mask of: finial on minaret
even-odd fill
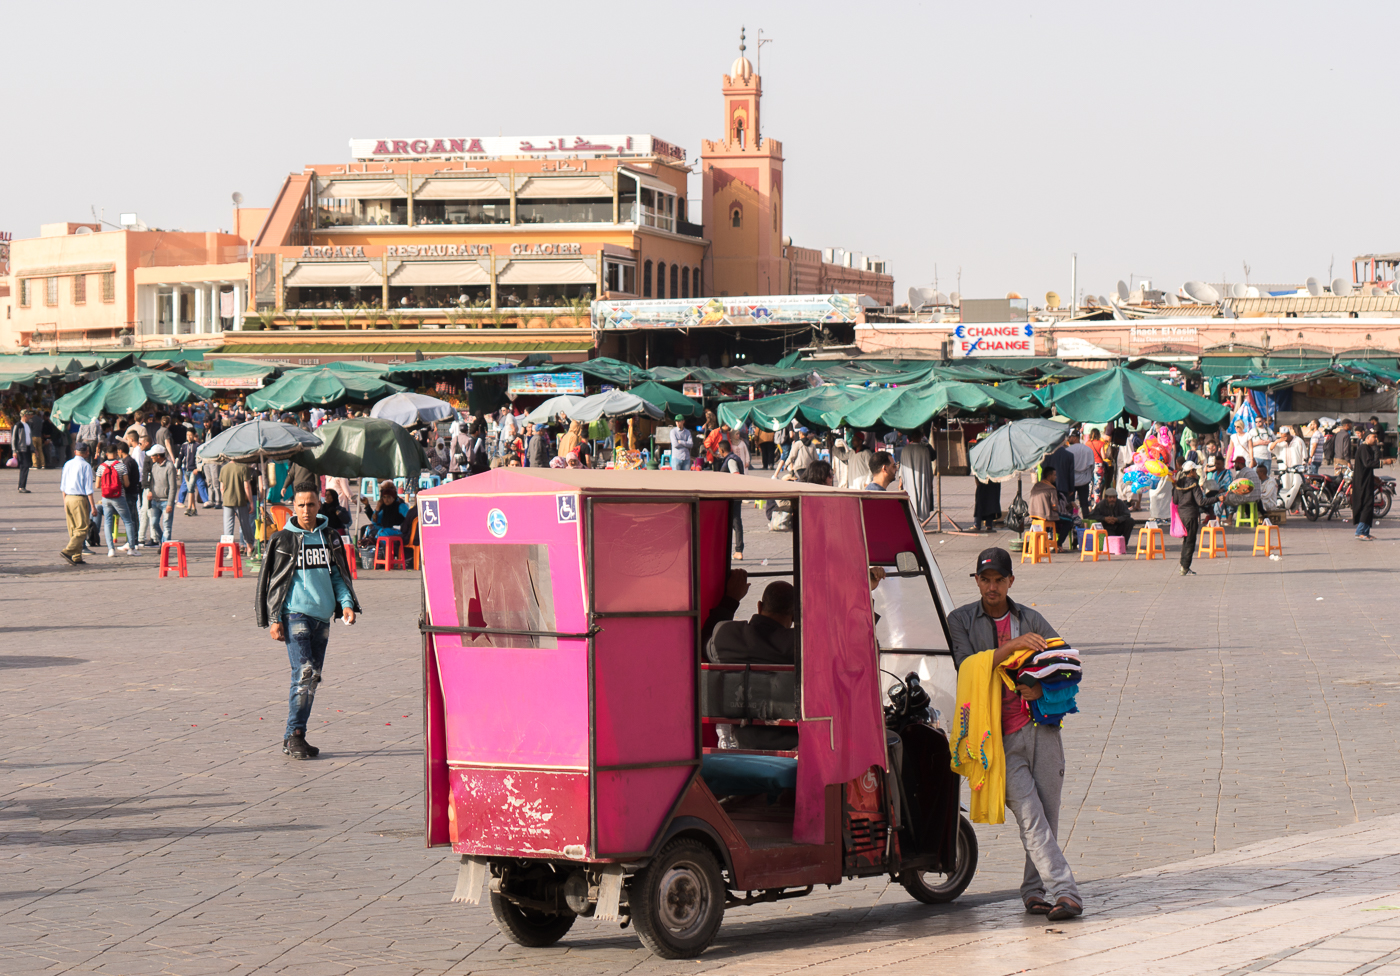
[[[741,25],[741,35],[739,49],[741,56],[743,55],[746,49],[745,40],[745,27]]]

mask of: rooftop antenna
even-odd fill
[[[758,31],[758,38],[756,46],[756,73],[761,76],[761,65],[762,47],[766,44],[772,43],[774,39],[770,37],[765,39],[761,27]]]
[[[1250,266],[1246,260],[1242,264],[1244,274],[1246,288],[1248,287],[1251,270]]]

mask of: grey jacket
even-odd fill
[[[979,600],[960,607],[948,614],[947,620],[951,638],[951,647],[955,665],[960,667],[965,659],[982,651],[994,649],[998,646],[995,621],[987,615]],[[1047,638],[1060,637],[1038,611],[1016,603],[1008,597],[1007,602],[1010,611],[1017,621],[1020,634],[1035,633]]]
[[[168,460],[160,465],[152,462],[147,465],[143,480],[143,489],[152,492],[153,498],[157,500],[168,501],[177,497],[180,479],[179,470]]]

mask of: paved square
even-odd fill
[[[1371,546],[1353,542],[1349,525],[1287,523],[1283,561],[1249,557],[1249,536],[1231,529],[1229,559],[1196,561],[1199,577],[1178,578],[1174,561],[1056,562],[1019,570],[1012,597],[1036,606],[1088,657],[1080,710],[1066,725],[1068,764],[1061,838],[1089,901],[1084,920],[1055,926],[1025,917],[1014,897],[1022,856],[1013,826],[981,828],[982,868],[959,904],[930,910],[887,883],[845,884],[805,899],[729,912],[715,947],[694,963],[666,963],[651,956],[629,930],[583,919],[556,949],[527,951],[501,939],[488,910],[449,903],[456,869],[448,852],[421,848],[421,721],[417,574],[364,572],[358,585],[366,612],[354,629],[335,626],[309,737],[325,751],[317,762],[292,763],[279,753],[288,690],[285,652],[252,625],[253,580],[211,579],[217,512],[175,517],[176,534],[189,542],[191,578],[157,580],[154,553],[108,559],[102,549],[80,570],[65,566],[56,471],[34,471],[28,497],[0,480],[0,605],[5,610],[0,651],[0,973],[320,974],[789,972],[1400,973],[1400,781],[1394,712],[1400,705],[1395,587],[1399,533],[1383,521]],[[989,536],[935,535],[929,538],[956,599],[975,598],[967,567]],[[749,564],[778,551],[756,511],[746,510]],[[970,482],[945,479],[949,510],[968,519]]]

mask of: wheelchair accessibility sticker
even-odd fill
[[[500,509],[493,509],[488,513],[487,520],[487,526],[492,535],[497,538],[502,538],[506,535],[508,528],[507,518]]]
[[[435,527],[440,525],[439,510],[439,501],[436,499],[423,499],[421,506],[421,523],[423,527]]]
[[[576,523],[578,519],[577,496],[569,494],[557,494],[556,501],[559,524],[570,523]]]

